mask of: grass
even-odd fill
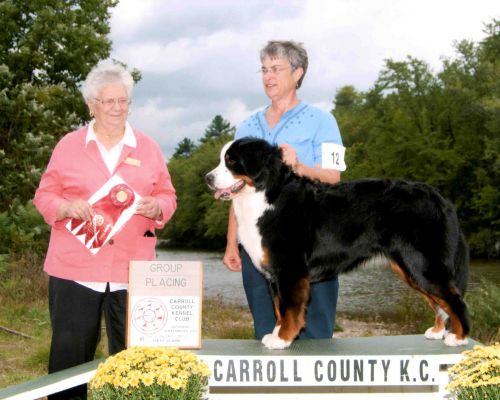
[[[204,299],[202,317],[202,332],[203,338],[212,339],[218,338],[231,339],[254,339],[254,334],[252,318],[248,307],[224,302],[220,296],[215,298]]]
[[[23,382],[46,374],[50,342],[51,332],[47,301],[47,279],[41,268],[32,267],[41,264],[38,259],[22,259],[10,264],[17,266],[11,270],[0,271],[0,325],[30,337],[28,338],[0,329],[0,388]],[[203,300],[202,329],[203,338],[236,339],[253,339],[252,319],[247,307],[225,302],[221,297]],[[479,289],[467,295],[466,299],[470,307],[473,324],[472,337],[482,343],[489,344],[500,340],[500,288],[484,279]],[[421,333],[433,323],[433,317],[428,306],[420,297],[409,291],[393,313],[381,316],[339,315],[345,319],[382,323],[397,328],[389,334],[410,334]],[[97,358],[107,355],[105,330],[97,352]],[[337,326],[335,331],[341,331],[343,327]]]

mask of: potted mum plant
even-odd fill
[[[463,352],[464,358],[449,369],[450,383],[447,388],[451,393],[454,399],[459,400],[472,400],[495,399],[500,399],[500,343],[488,346],[476,346],[471,350]]]
[[[108,358],[105,362],[100,364],[94,376],[89,383],[89,392],[91,400],[125,399],[137,400],[141,399],[184,400],[198,400],[203,398],[207,391],[210,372],[208,366],[193,353],[189,351],[185,351],[172,348],[154,347],[132,347]]]

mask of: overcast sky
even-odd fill
[[[309,69],[298,95],[301,99],[330,111],[335,93],[342,86],[353,85],[361,92],[372,87],[386,59],[403,60],[409,55],[427,62],[435,73],[441,69],[443,57],[453,57],[454,43],[463,39],[479,42],[484,36],[484,23],[500,17],[500,2],[496,0],[279,0],[121,0],[112,13],[111,23],[112,57],[140,70],[143,78],[135,88],[130,123],[158,141],[167,157],[171,156],[178,142],[186,136],[197,142],[215,115],[219,114],[236,126],[247,116],[268,104],[261,85],[259,51],[269,40],[294,40],[304,43],[309,55]]]

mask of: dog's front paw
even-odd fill
[[[468,342],[467,338],[462,339],[458,339],[456,335],[452,333],[451,333],[447,335],[444,341],[445,345],[454,347],[459,346],[466,345],[469,343]]]
[[[282,339],[277,335],[273,334],[268,334],[263,337],[262,342],[268,349],[284,349],[290,346],[292,342],[290,341],[286,341]]]
[[[426,330],[425,334],[424,334],[426,339],[440,340],[444,338],[446,335],[446,331],[443,327],[443,329],[439,331],[434,331],[434,327],[431,327]]]

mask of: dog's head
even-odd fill
[[[245,138],[229,142],[221,149],[219,165],[205,176],[205,181],[210,188],[215,191],[215,199],[230,200],[242,193],[254,191],[264,190],[269,187],[271,181],[278,176],[283,165],[281,158],[281,151],[277,146],[273,146],[261,139],[249,138]]]

